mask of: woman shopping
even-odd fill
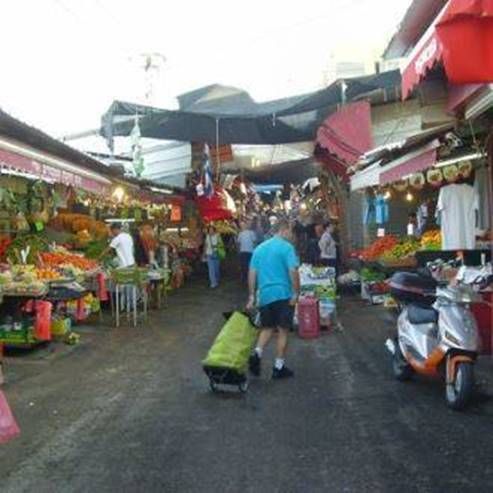
[[[210,286],[212,288],[217,288],[220,281],[220,262],[224,257],[225,252],[223,243],[221,237],[217,232],[214,226],[211,225],[207,227],[204,244],[204,255],[207,262]]]

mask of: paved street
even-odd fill
[[[357,298],[346,300],[340,313],[346,332],[326,335],[315,341],[292,340],[290,363],[297,374],[294,380],[272,383],[268,378],[268,361],[262,379],[253,382],[247,396],[232,394],[212,395],[199,365],[221,323],[221,313],[244,300],[233,281],[229,281],[220,290],[207,291],[203,282],[195,282],[172,297],[169,308],[138,329],[81,328],[82,343],[72,351],[55,354],[39,360],[16,357],[7,370],[9,384],[4,387],[22,430],[21,437],[0,448],[1,492],[306,492],[485,492],[493,490],[492,434],[493,401],[488,398],[491,388],[483,379],[489,367],[483,362],[482,386],[468,412],[460,414],[447,410],[439,383],[423,381],[404,384],[393,381],[383,342],[392,324],[383,322],[382,309],[364,306]]]

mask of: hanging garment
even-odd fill
[[[375,198],[375,212],[376,224],[382,225],[388,222],[389,216],[389,207],[387,202],[382,194],[378,194]]]
[[[476,215],[479,207],[478,195],[476,190],[469,185],[465,184],[458,185],[452,184],[440,189],[437,210],[440,214],[442,239],[442,249],[447,250],[474,249],[475,245]]]
[[[371,197],[366,196],[366,201],[365,208],[363,216],[363,222],[365,225],[369,225],[375,223],[376,218],[375,217],[376,212],[375,207],[375,200]]]
[[[491,213],[489,204],[491,203],[491,191],[489,186],[488,173],[488,169],[485,167],[481,167],[475,170],[475,178],[474,187],[478,194],[479,202],[479,208],[478,229],[483,230],[488,230],[493,226],[491,218]]]
[[[428,220],[429,214],[428,204],[427,203],[423,203],[418,207],[417,214],[417,232],[420,237],[423,233],[423,232]]]

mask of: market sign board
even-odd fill
[[[13,170],[25,173],[46,181],[54,183],[61,183],[67,186],[83,189],[94,194],[105,194],[109,193],[109,181],[101,177],[101,181],[95,178],[90,178],[78,173],[61,169],[57,167],[46,164],[14,152],[8,151],[4,149],[0,149],[0,167],[4,167]]]

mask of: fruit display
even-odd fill
[[[105,223],[98,221],[87,215],[70,213],[60,213],[49,222],[50,227],[59,231],[69,231],[77,235],[75,237],[86,238],[90,238],[86,241],[90,241],[93,237],[96,239],[105,239],[108,235],[108,228]]]
[[[60,272],[54,269],[50,268],[36,268],[35,271],[36,278],[43,281],[49,281],[58,280],[62,279],[62,276]]]
[[[366,267],[361,270],[360,275],[362,281],[368,283],[381,283],[385,281],[385,274],[377,271]]]
[[[216,221],[212,223],[216,229],[219,234],[224,235],[234,235],[238,233],[238,231],[236,227],[232,222],[226,221]]]
[[[425,250],[429,250],[433,251],[440,250],[442,246],[442,241],[441,234],[440,230],[431,230],[424,233],[421,238],[421,249]]]
[[[8,238],[2,238],[0,241],[0,260],[4,260],[6,257],[7,253],[7,249],[11,243],[11,240]]]
[[[70,253],[63,249],[58,249],[57,251],[51,252],[44,252],[40,254],[40,258],[43,264],[46,266],[62,268],[70,268],[74,267],[83,271],[92,271],[98,269],[98,264],[96,261],[88,259],[81,255]]]
[[[412,255],[420,248],[421,244],[417,239],[413,238],[406,238],[398,243],[392,248],[384,253],[381,257],[385,260],[398,260]]]
[[[19,263],[35,264],[38,260],[38,256],[40,253],[48,250],[48,243],[37,235],[27,235],[19,236],[9,244],[6,250],[6,256],[9,262],[14,263],[12,264]],[[23,255],[25,255],[25,259],[22,259]]]
[[[378,295],[385,294],[390,292],[390,288],[386,281],[379,281],[381,282],[377,282],[369,283],[368,287],[369,291],[372,295]]]
[[[386,252],[392,249],[398,244],[398,240],[395,236],[391,235],[387,235],[377,239],[366,249],[362,250],[361,255],[362,260],[371,261],[377,260],[380,257]]]

